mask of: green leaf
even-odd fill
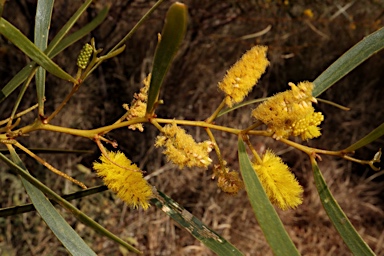
[[[147,113],[153,113],[156,101],[158,100],[160,89],[166,74],[177,51],[185,35],[187,24],[187,7],[183,4],[176,2],[168,10],[160,41],[157,46],[154,58],[149,91],[148,92]]]
[[[108,14],[108,8],[103,8],[100,12],[92,21],[77,31],[67,36],[58,43],[56,47],[53,47],[51,52],[47,55],[53,58],[54,57],[59,53],[82,38],[87,35],[92,31],[104,21]],[[54,39],[48,47],[50,49],[52,44],[56,38],[56,36]],[[76,17],[77,12],[74,16]]]
[[[239,255],[243,255],[239,250],[219,235],[205,225],[197,218],[174,201],[169,197],[160,191],[157,190],[158,194],[157,198],[151,199],[151,202],[177,222],[178,224],[193,235],[193,236],[218,255],[233,256]]]
[[[35,18],[35,25],[34,40],[35,44],[41,51],[45,51],[47,47],[48,41],[49,31],[52,13],[53,8],[54,0],[40,0],[37,2],[37,6]],[[35,75],[37,97],[38,103],[38,112],[40,116],[44,116],[45,81],[46,77],[46,72],[43,68],[39,67]]]
[[[132,37],[134,33],[138,30],[139,27],[144,24],[144,23],[149,17],[160,5],[164,0],[159,0],[154,4],[153,4],[151,8],[145,13],[135,25],[124,37],[124,38],[119,41],[108,53],[110,53],[114,51],[124,45],[126,41]]]
[[[138,28],[145,23],[145,22],[149,17],[159,6],[164,0],[158,0],[140,19],[130,31],[115,45],[112,49],[108,51],[107,55],[110,54],[114,52],[123,46],[127,40],[133,36],[136,31],[137,33]],[[98,61],[91,69],[88,74],[84,77],[83,76],[83,81],[100,65],[104,62],[102,61]]]
[[[384,123],[383,123],[378,127],[376,128],[367,135],[361,139],[350,146],[343,150],[341,151],[346,153],[354,151],[372,142],[384,135]]]
[[[51,19],[53,8],[54,0],[38,0],[35,18],[35,22],[34,41],[36,46],[40,49],[44,51],[47,47],[48,38]]]
[[[71,17],[66,23],[60,30],[48,46],[46,54],[51,57],[54,57],[50,55],[52,51],[61,41],[64,37],[69,31],[92,2],[92,0],[88,0],[82,4]]]
[[[103,185],[102,185],[90,188],[62,196],[67,201],[81,198],[98,193],[108,190],[107,186]],[[28,212],[34,211],[35,209],[34,205],[32,204],[23,204],[25,205],[21,205],[5,208],[1,208],[0,211],[0,217],[4,217],[11,216]],[[55,205],[59,204],[57,202],[51,199],[49,201],[54,205]]]
[[[63,70],[46,55],[39,49],[26,37],[16,28],[11,24],[4,19],[2,17],[0,20],[0,34],[4,35],[4,36],[22,51],[33,60],[49,72],[58,77],[72,82],[77,84],[77,80]]]
[[[298,251],[287,233],[279,217],[267,196],[255,171],[254,170],[247,154],[243,140],[239,136],[238,149],[240,168],[249,199],[257,219],[266,239],[275,255],[299,255]]]
[[[311,160],[316,187],[318,191],[322,204],[328,215],[332,223],[337,230],[344,241],[354,255],[375,255],[374,253],[359,235],[352,225],[349,220],[336,201],[327,186],[316,162],[312,157]]]
[[[137,249],[124,241],[107,230],[102,226],[86,215],[81,211],[68,202],[38,180],[32,176],[26,171],[24,169],[17,165],[0,152],[0,159],[4,161],[7,165],[14,169],[18,174],[34,186],[44,193],[50,198],[55,201],[72,214],[79,220],[85,224],[93,229],[100,234],[105,236],[110,239],[118,243],[130,251],[140,254],[141,252]]]
[[[37,67],[33,64],[35,63],[31,63],[26,66],[13,77],[3,88],[0,92],[0,102],[1,102],[5,99],[16,89],[25,81],[30,73],[35,71]]]
[[[61,242],[64,246],[72,255],[76,255],[80,256],[85,255],[96,255],[82,239],[72,228],[65,220],[57,211],[51,203],[50,203],[42,192],[21,176],[21,179],[24,186],[30,198],[36,209],[49,227],[55,235]],[[27,171],[21,160],[14,150],[10,150],[12,161],[16,163],[20,167]]]
[[[315,97],[317,97],[326,90],[346,75],[356,67],[377,52],[384,48],[384,27],[371,34],[363,39],[349,50],[345,53],[330,66],[318,77],[313,81],[315,85],[312,95]]]
[[[87,35],[101,23],[107,16],[108,12],[108,8],[104,8],[92,21],[77,31],[66,37],[59,42],[56,47],[50,46],[56,41],[58,41],[62,31],[68,31],[67,24],[66,24],[52,41],[45,52],[46,54],[49,49],[53,50],[47,55],[52,58],[83,37]],[[3,88],[0,92],[0,103],[6,98],[22,83],[27,79],[28,75],[36,69],[36,62],[31,62],[15,75]],[[69,23],[73,18],[78,16],[76,12],[72,18],[67,22]],[[82,11],[82,8],[78,9]],[[90,0],[86,2],[91,2]]]

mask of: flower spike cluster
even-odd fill
[[[267,125],[269,130],[274,132],[273,136],[275,139],[286,138],[291,135],[296,136],[300,136],[304,140],[315,138],[321,135],[319,126],[324,118],[321,112],[315,112],[312,103],[316,103],[317,101],[312,95],[313,83],[309,82],[300,82],[297,87],[294,83],[289,83],[291,89],[274,95],[254,109],[252,113],[253,117],[261,121]]]
[[[130,120],[137,117],[144,117],[146,113],[147,102],[149,86],[150,84],[151,74],[149,74],[143,81],[144,87],[141,88],[139,94],[134,93],[134,98],[131,104],[130,108],[127,103],[122,106],[127,110],[128,114],[126,120]],[[142,133],[144,129],[142,123],[136,123],[138,124],[130,125],[128,127],[129,129],[134,130],[138,129]]]
[[[185,130],[177,126],[176,123],[175,123],[164,126],[162,130],[163,135],[158,136],[156,140],[155,146],[158,147],[164,146],[165,148],[163,152],[167,157],[168,161],[171,161],[180,167],[180,169],[184,168],[185,166],[190,167],[201,167],[205,168],[209,166],[212,161],[209,157],[209,154],[212,150],[212,142],[207,141],[196,143],[192,136],[188,134],[186,134]]]
[[[149,200],[153,195],[151,187],[143,177],[142,173],[138,167],[133,163],[121,152],[108,152],[109,159],[103,155],[100,158],[101,162],[94,162],[93,167],[97,172],[98,176],[102,177],[104,182],[110,190],[116,193],[118,197],[134,208],[138,208],[140,206],[146,210],[149,206]]]
[[[262,159],[262,163],[253,163],[252,165],[259,178],[262,185],[267,195],[272,203],[276,205],[283,210],[296,207],[302,203],[302,197],[303,189],[290,171],[288,166],[283,163],[281,158],[277,156],[271,151],[267,150]]]
[[[222,81],[218,84],[219,88],[227,95],[226,99],[226,103],[228,107],[232,107],[233,103],[238,103],[244,100],[244,99],[248,94],[260,78],[265,71],[269,63],[266,57],[267,50],[267,46],[255,46],[245,53],[240,60],[233,65],[227,72],[225,76]]]

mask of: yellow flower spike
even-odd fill
[[[110,190],[116,193],[119,198],[120,198],[133,208],[138,208],[140,205],[145,211],[150,205],[149,200],[153,195],[152,188],[143,177],[142,173],[138,167],[133,163],[121,152],[108,152],[108,156],[110,160],[106,157],[102,155],[100,158],[101,162],[94,162],[93,167],[97,172],[98,176],[102,177],[104,182]],[[119,167],[121,166],[126,168]]]
[[[232,107],[233,103],[238,103],[244,100],[244,99],[248,94],[264,72],[269,64],[269,62],[266,57],[267,50],[267,46],[254,46],[242,56],[240,60],[233,65],[227,72],[227,73],[223,79],[218,85],[221,90],[227,95],[226,100],[227,106]]]
[[[317,127],[324,119],[324,117],[321,112],[314,112],[304,118],[300,120],[299,120],[292,125],[293,129],[293,133],[291,133],[295,136],[301,136],[302,140],[306,140],[318,137],[321,135],[320,129],[321,128]]]
[[[144,117],[146,113],[147,103],[148,91],[150,83],[151,75],[150,73],[143,82],[144,86],[140,90],[139,94],[134,93],[134,98],[129,108],[127,104],[122,105],[128,111],[126,120],[130,120],[137,117]],[[128,128],[132,130],[136,130],[137,128],[140,132],[144,132],[144,128],[142,123],[136,123],[138,124],[129,125]]]
[[[301,136],[304,140],[317,137],[321,135],[317,126],[324,120],[321,112],[315,113],[311,103],[318,101],[312,96],[313,83],[305,81],[298,84],[289,83],[291,89],[277,94],[261,104],[252,112],[253,117],[261,121],[267,125],[269,130],[273,132],[273,138],[277,139],[286,138],[291,135],[296,136]]]
[[[158,136],[155,143],[155,147],[165,147],[163,152],[167,157],[168,161],[171,161],[180,167],[180,169],[184,168],[185,166],[190,167],[201,167],[205,168],[209,166],[212,161],[209,157],[209,153],[212,149],[212,143],[209,141],[205,141],[200,143],[196,143],[192,136],[188,134],[186,134],[185,130],[179,127],[174,123],[164,126],[162,130],[163,135]]]
[[[271,150],[267,150],[262,159],[262,163],[252,163],[253,167],[256,172],[265,191],[271,202],[283,210],[296,207],[302,203],[302,197],[303,189],[294,176],[290,171],[288,166],[283,163],[280,157],[276,156]]]

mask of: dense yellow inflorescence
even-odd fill
[[[225,76],[222,81],[218,84],[219,88],[227,95],[226,100],[227,106],[232,107],[233,103],[238,103],[244,100],[253,87],[257,82],[265,71],[269,63],[266,57],[267,50],[267,46],[255,46],[245,53],[240,60],[233,65],[227,72]]]
[[[303,189],[298,182],[294,176],[290,171],[288,166],[283,163],[280,157],[276,156],[271,150],[267,150],[263,157],[261,163],[252,163],[253,167],[258,176],[261,183],[267,195],[272,203],[276,205],[283,210],[296,207],[302,203],[302,197]]]
[[[186,134],[185,130],[179,127],[175,123],[164,126],[162,129],[162,135],[158,136],[155,143],[155,147],[166,147],[163,151],[169,161],[171,161],[177,165],[182,169],[186,166],[189,167],[201,167],[205,168],[209,166],[212,161],[209,157],[209,154],[212,150],[212,142],[207,141],[196,143],[192,136],[188,134]]]
[[[291,89],[274,95],[254,109],[252,113],[253,117],[265,123],[272,132],[275,139],[286,138],[291,135],[296,136],[300,136],[304,140],[315,138],[321,135],[320,130],[317,126],[322,122],[324,118],[321,112],[315,112],[312,103],[317,101],[312,95],[313,83],[307,82],[302,82],[297,85],[289,83]]]
[[[305,140],[318,137],[321,135],[320,128],[318,127],[324,119],[324,116],[319,112],[312,112],[302,119],[299,120],[292,124],[292,135],[295,136],[301,136],[302,139]]]
[[[138,167],[133,163],[121,152],[108,152],[109,159],[103,155],[100,158],[101,162],[94,162],[93,167],[97,172],[98,176],[102,177],[104,182],[110,190],[116,193],[118,197],[134,208],[138,208],[140,206],[144,209],[148,209],[149,205],[149,200],[153,195],[152,188],[143,177],[142,173]]]

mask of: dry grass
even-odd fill
[[[287,88],[287,83],[313,79],[339,56],[362,38],[383,25],[383,3],[377,0],[361,1],[296,1],[287,5],[279,1],[207,1],[189,0],[190,23],[186,40],[167,79],[162,96],[166,104],[158,109],[158,116],[171,118],[204,119],[213,111],[222,98],[216,86],[225,72],[247,49],[256,44],[268,45],[271,65],[249,98],[262,97]],[[152,176],[149,182],[166,193],[248,255],[272,255],[257,223],[244,191],[235,197],[230,197],[219,191],[208,170],[177,170],[165,161],[161,154],[152,145],[157,132],[149,126],[144,134],[123,129],[110,134],[111,138],[119,140],[119,147]],[[123,113],[122,104],[130,102],[133,94],[140,86],[140,82],[149,71],[157,34],[161,29],[164,14],[170,3],[165,3],[127,44],[127,50],[120,56],[103,64],[85,84],[63,112],[54,120],[55,124],[81,128],[91,128],[110,123]],[[309,142],[311,146],[332,149],[339,149],[347,146],[383,122],[383,111],[380,100],[384,97],[383,82],[383,53],[373,57],[327,92],[322,97],[352,107],[352,111],[344,112],[322,104],[317,107],[326,115],[321,139]],[[120,237],[132,240],[147,255],[214,255],[154,206],[145,212],[128,208],[111,193],[107,192],[73,202],[76,206]],[[332,158],[324,157],[320,167],[331,190],[350,219],[364,239],[378,255],[384,255],[383,178],[369,179],[373,173],[367,167]],[[254,138],[254,143],[261,150],[270,147],[279,152],[295,173],[305,189],[304,202],[298,209],[279,213],[290,235],[303,255],[350,255],[323,210],[315,188],[309,164],[304,155],[276,143],[270,139]],[[68,254],[35,212],[0,219],[0,255],[64,255]],[[95,149],[93,156],[42,155],[45,159],[65,172],[83,181],[89,186],[101,184],[94,174],[83,173],[75,168],[80,161],[88,167],[99,155],[93,143],[66,135],[38,133],[23,139],[23,143],[32,147],[47,147]],[[112,1],[110,15],[106,23],[92,33],[99,47],[109,50],[148,8],[149,3],[138,1]],[[0,208],[29,202],[19,180],[1,163],[0,176]],[[9,1],[3,15],[9,19],[32,39],[35,5],[30,1]],[[93,232],[64,211],[60,210],[69,222],[99,255],[127,255],[117,245]],[[22,67],[26,64],[26,60],[18,50],[0,38],[0,75],[3,84]],[[35,176],[59,193],[67,193],[77,190],[73,185],[58,178],[28,159],[27,164]],[[47,113],[51,112],[69,90],[70,85],[49,76],[47,84]],[[215,133],[225,158],[237,170],[236,138],[222,133]],[[64,1],[56,1],[52,31],[57,31],[76,8],[75,4],[69,5]],[[218,119],[219,123],[245,128],[250,123],[249,107]],[[74,60],[82,45],[77,44],[54,60],[71,73],[75,73]],[[382,139],[356,153],[358,157],[369,159],[384,144]],[[83,25],[93,17],[106,1],[97,1],[81,21]],[[8,116],[14,97],[0,106],[1,118]],[[244,40],[240,37],[264,30],[269,26],[270,30],[261,36]],[[29,96],[24,99],[23,106],[31,106],[36,99],[31,87]],[[205,138],[204,130],[188,129],[199,141]],[[313,20],[304,16],[303,11],[308,8],[314,12]],[[351,3],[350,8],[338,14],[339,9]]]

